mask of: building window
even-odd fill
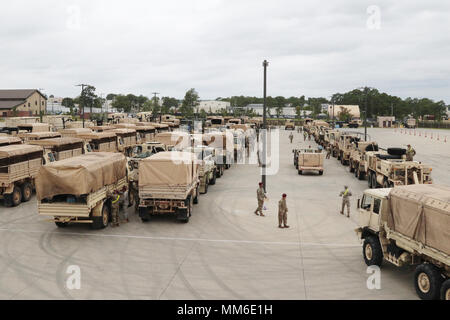
[[[36,100],[35,103],[36,107],[38,104]]]
[[[28,107],[31,107],[31,103],[29,101],[28,103]]]

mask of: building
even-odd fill
[[[395,117],[391,116],[378,116],[377,119],[378,127],[383,128],[389,128],[393,127],[393,125],[395,121]]]
[[[200,101],[198,106],[196,108],[199,112],[203,110],[207,113],[219,113],[222,109],[227,110],[229,110],[231,106],[230,102],[214,100],[207,100],[203,101]]]
[[[284,118],[293,119],[297,117],[296,108],[294,107],[287,106],[285,107],[284,107],[280,116],[282,118]],[[257,115],[262,116],[263,116],[263,104],[250,104],[243,108],[249,111],[253,110]],[[267,116],[270,117],[275,117],[277,116],[276,109],[277,108],[267,108]],[[301,116],[305,117],[311,115],[313,111],[306,110],[302,110],[301,112]]]
[[[341,112],[345,109],[349,111],[352,117],[352,119],[360,119],[361,117],[360,113],[360,109],[358,105],[334,105],[334,106],[330,104],[322,104],[322,112],[327,112],[330,118],[330,119],[337,118],[338,118]]]
[[[21,89],[17,90],[0,90],[0,117],[25,116],[37,116],[41,112],[45,113],[47,106],[47,99],[39,90],[33,89]]]

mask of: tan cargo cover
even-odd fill
[[[92,193],[99,190],[104,187],[115,183],[126,176],[126,159],[124,155],[119,153],[91,153],[63,160],[49,164],[41,168],[36,178],[36,189],[38,201],[58,195],[68,194],[78,196]]]
[[[167,186],[171,187],[184,186],[189,186],[198,178],[198,164],[195,164],[195,157],[192,153],[184,152],[161,152],[139,162],[139,187]]]
[[[21,144],[19,145],[12,145],[0,147],[0,158],[6,158],[10,157],[23,155],[32,153],[37,152],[42,152],[43,150],[41,147],[37,146],[29,145],[25,144]]]
[[[4,146],[18,144],[22,144],[22,140],[21,139],[17,137],[7,136],[0,136],[0,146]]]
[[[393,188],[390,194],[390,211],[388,215],[388,227],[393,230],[399,233],[422,243],[430,247],[450,255],[450,187],[439,185],[419,185],[400,186]]]
[[[78,144],[83,143],[83,140],[78,138],[64,137],[60,138],[56,138],[41,140],[31,141],[27,143],[33,145],[38,145],[44,147],[57,147],[65,145]]]
[[[321,153],[306,153],[300,152],[298,156],[298,166],[301,167],[322,167],[323,165],[324,159],[324,155],[321,151]]]
[[[167,146],[173,146],[178,149],[181,150],[191,146],[190,137],[191,136],[187,133],[183,132],[166,132],[162,133],[158,133],[155,138],[155,141],[159,142]]]
[[[205,133],[203,136],[203,142],[208,146],[215,148],[220,148],[227,149],[227,145],[229,149],[233,149],[234,147],[234,138],[232,133],[230,132],[225,133],[221,132],[213,132],[209,133]]]

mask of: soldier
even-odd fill
[[[285,194],[283,194],[282,198],[279,202],[278,210],[279,222],[279,228],[289,228],[289,226],[287,224],[287,214],[288,210],[286,202],[287,195]],[[284,225],[284,226],[281,225],[285,224]]]
[[[111,202],[111,209],[112,223],[112,227],[120,226],[119,225],[119,211],[120,205],[119,203],[120,199],[120,195],[116,189],[113,193],[109,192],[108,192],[107,196],[110,198]]]
[[[294,137],[292,131],[289,136],[290,143],[292,144],[293,140]]]
[[[406,156],[406,161],[413,161],[413,157],[416,155],[416,151],[412,148],[410,144],[407,145]]]
[[[331,155],[331,146],[327,146],[326,151],[327,149],[326,159],[330,159]]]
[[[344,210],[346,205],[347,207],[347,217],[350,217],[350,201],[349,197],[353,195],[352,194],[347,186],[344,187],[345,190],[340,193],[340,197],[344,198],[343,199],[342,202],[342,208],[340,213],[343,215],[344,215]]]
[[[259,188],[257,191],[257,195],[258,207],[255,211],[254,213],[257,215],[258,215],[258,211],[260,216],[265,216],[262,211],[263,210],[264,200],[267,199],[263,186],[263,183],[259,183]]]
[[[124,218],[124,222],[129,222],[128,211],[127,213],[127,208],[125,208],[125,193],[127,190],[126,186],[125,188],[124,186],[119,192],[119,215],[121,211],[122,213]],[[128,201],[129,203],[129,198]]]
[[[131,207],[134,203],[135,210],[135,214],[139,213],[138,212],[139,204],[139,200],[138,179],[138,172],[137,170],[133,170],[129,177],[129,184],[128,197],[129,201],[128,208]]]
[[[303,136],[304,134],[304,141],[306,141],[308,134],[305,130]]]

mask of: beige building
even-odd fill
[[[221,109],[226,109],[227,111],[230,107],[232,103],[224,101],[208,100],[210,101],[200,101],[198,106],[195,108],[199,111],[203,110],[207,113],[216,113],[220,112]]]
[[[377,117],[378,127],[383,128],[389,128],[393,127],[393,125],[395,121],[395,117],[391,116],[379,116]]]
[[[358,105],[333,105],[327,105],[327,111],[331,119],[332,118],[334,114],[334,118],[338,118],[340,113],[345,109],[349,111],[352,117],[352,119],[360,119],[361,115],[360,114],[360,109]]]
[[[42,110],[45,115],[47,104],[47,99],[39,90],[33,89],[21,89],[19,90],[0,90],[0,117],[27,116],[38,116]]]

